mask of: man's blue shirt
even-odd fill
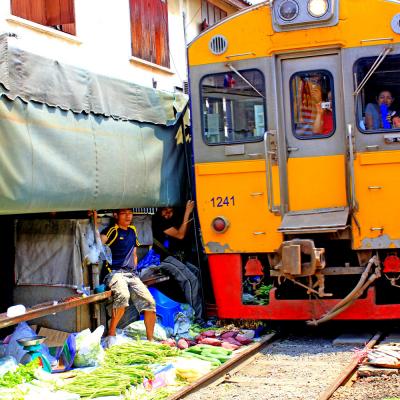
[[[129,226],[126,230],[121,228],[117,225],[113,226],[105,229],[100,233],[107,236],[107,240],[106,244],[110,247],[112,254],[112,265],[110,265],[111,270],[117,270],[123,268],[129,267],[133,267],[133,259],[129,261],[131,261],[128,266],[126,262],[128,256],[133,257],[133,248],[139,245],[137,238],[136,230],[134,226]]]

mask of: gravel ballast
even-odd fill
[[[300,337],[292,336],[286,339],[276,342],[265,348],[249,363],[223,383],[206,387],[184,398],[189,400],[216,399],[226,399],[255,400],[265,399],[272,400],[317,400],[322,392],[328,388],[330,384],[334,382],[342,369],[349,364],[354,355],[353,346],[332,346],[332,339],[327,339],[312,337]],[[347,397],[341,397],[337,399],[344,399]]]

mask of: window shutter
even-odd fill
[[[74,0],[45,0],[46,12],[46,17],[47,21],[46,25],[51,26],[62,25],[67,24],[71,24],[75,22],[74,7]]]
[[[150,62],[169,67],[168,29],[168,8],[166,0],[130,0],[130,4],[132,55]]]
[[[62,26],[61,27],[63,32],[68,33],[72,35],[76,35],[76,27],[75,23],[72,23],[68,24],[62,24]]]
[[[44,25],[46,25],[45,0],[11,0],[11,13],[16,16]]]
[[[146,10],[148,6],[148,0],[130,0],[131,31],[132,53],[133,56],[144,59],[150,61],[150,54],[149,31],[146,32],[148,25],[146,17],[148,13]]]
[[[169,46],[168,23],[168,5],[166,0],[159,0],[158,5],[158,22],[156,19],[154,24],[155,28],[155,45],[156,63],[169,68],[170,67]]]

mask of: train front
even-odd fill
[[[332,319],[400,319],[400,213],[398,205],[400,184],[400,0],[275,0],[251,7],[225,19],[204,32],[189,45],[188,51],[197,203],[204,247],[208,257],[218,316],[224,318],[303,320],[316,324]]]

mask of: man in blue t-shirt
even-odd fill
[[[108,273],[105,278],[105,283],[110,287],[113,297],[113,305],[112,316],[109,328],[109,338],[115,337],[117,325],[129,304],[130,298],[139,313],[144,312],[144,321],[146,329],[146,335],[148,340],[153,340],[153,335],[156,318],[155,309],[156,311],[155,302],[150,292],[137,275],[136,270],[137,261],[136,248],[139,244],[137,237],[136,230],[132,223],[133,214],[131,209],[120,209],[114,215],[116,224],[105,229],[101,233],[101,237],[102,243],[110,247],[112,255],[112,265],[107,265]],[[110,345],[112,340],[108,339]]]

